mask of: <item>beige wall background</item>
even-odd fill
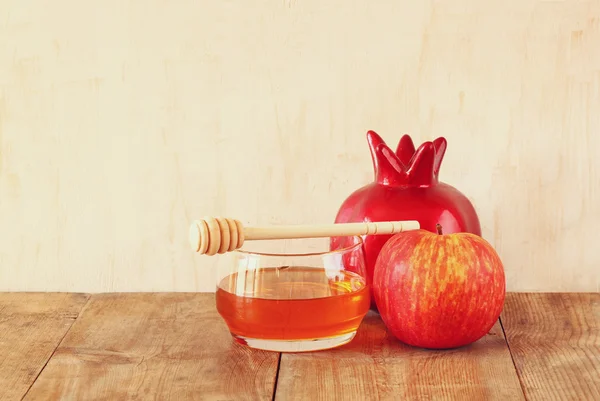
[[[317,223],[332,221],[340,203],[353,190],[373,179],[365,132],[373,128],[394,147],[403,133],[410,133],[418,143],[444,135],[450,144],[441,171],[442,180],[456,186],[472,200],[481,218],[484,237],[496,247],[505,263],[509,291],[600,291],[600,1],[344,1],[340,0],[266,1],[118,0],[90,1],[0,0],[0,291],[213,291],[216,269],[226,263],[224,258],[192,254],[186,238],[190,221],[205,215],[223,215],[238,218],[246,224]]]

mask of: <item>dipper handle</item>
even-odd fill
[[[193,222],[190,228],[189,237],[190,245],[193,251],[211,256],[217,254],[221,254],[241,248],[245,240],[309,238],[336,236],[394,234],[400,232],[420,229],[419,221],[396,221],[349,223],[312,225],[280,225],[260,227],[244,227],[240,221],[235,219],[219,217],[205,217]]]

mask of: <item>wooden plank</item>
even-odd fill
[[[154,294],[112,294],[94,295],[85,311],[65,338],[25,399],[38,400],[62,399],[83,400],[101,399],[105,400],[144,399],[171,400],[201,399],[220,400],[272,400],[279,354],[254,351],[233,342],[226,326],[216,311],[213,294],[158,293]]]
[[[500,325],[496,324],[489,334],[474,344],[454,350],[434,351],[410,347],[399,342],[388,333],[379,316],[371,312],[365,319],[355,339],[350,343],[340,348],[317,353],[295,354],[283,354],[276,393],[276,400],[315,400],[332,399],[355,400],[438,400],[442,399],[457,400],[524,400],[523,394]]]
[[[50,293],[0,293],[0,400],[10,400],[21,399],[33,383],[64,336],[70,328],[88,299],[88,295],[80,294]]]
[[[508,293],[505,309],[501,318],[517,370],[520,376],[527,399],[532,400],[550,400],[554,399],[573,400],[600,400],[600,294],[560,294]]]

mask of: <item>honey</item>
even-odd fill
[[[289,266],[262,268],[231,274],[220,281],[216,293],[216,303],[218,311],[235,337],[246,339],[283,340],[304,340],[325,339],[355,332],[370,307],[369,288],[362,277],[347,271],[328,271],[324,268]]]

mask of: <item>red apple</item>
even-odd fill
[[[390,332],[401,341],[412,346],[433,349],[445,349],[459,347],[475,342],[487,333],[499,318],[505,300],[505,276],[502,262],[493,247],[480,236],[469,233],[457,233],[443,234],[442,227],[437,225],[438,233],[422,229],[396,234],[384,244],[376,261],[373,278],[373,295],[382,320]]]

